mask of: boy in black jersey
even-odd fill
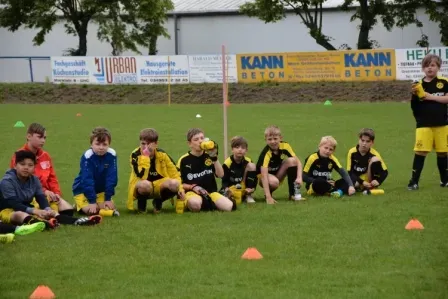
[[[267,144],[261,152],[257,162],[257,171],[260,175],[260,186],[263,187],[267,204],[273,204],[278,202],[272,197],[272,192],[278,188],[286,176],[288,177],[289,199],[297,201],[302,200],[300,189],[302,182],[302,164],[298,157],[297,157],[289,143],[282,141],[282,137],[280,129],[276,126],[270,126],[265,129],[265,139]]]
[[[348,151],[347,162],[347,169],[356,189],[364,190],[365,189],[369,190],[376,188],[382,184],[388,175],[387,166],[378,152],[372,147],[375,139],[375,132],[371,129],[365,128],[360,131],[358,136],[359,138],[358,145],[352,148]]]
[[[221,193],[226,195],[227,197],[232,198],[239,204],[245,199],[247,203],[256,203],[251,194],[255,191],[257,183],[257,177],[256,166],[249,157],[245,156],[248,146],[246,139],[240,136],[234,136],[231,141],[232,155],[226,159],[223,165],[224,175],[222,181]]]
[[[447,173],[448,163],[447,157],[448,149],[448,117],[447,113],[448,105],[448,79],[437,75],[442,64],[442,60],[439,56],[432,54],[427,54],[422,61],[422,69],[425,75],[418,83],[412,85],[412,91],[411,106],[416,122],[416,140],[414,148],[415,154],[413,164],[412,176],[408,186],[408,190],[417,190],[420,177],[423,168],[426,155],[434,149],[437,154],[437,165],[439,170],[441,187],[448,187],[448,177]],[[424,93],[421,97],[417,96],[419,87],[424,89]]]
[[[310,195],[316,194],[317,195],[324,195],[330,193],[331,196],[336,197],[340,197],[344,194],[352,195],[356,192],[352,182],[346,170],[342,166],[338,160],[333,154],[336,148],[337,144],[336,140],[331,136],[323,136],[320,142],[318,151],[308,156],[305,161],[305,165],[303,169],[303,179],[306,184],[307,194]],[[331,179],[331,173],[334,169],[341,175],[342,179],[335,181]]]
[[[201,143],[205,140],[203,130],[194,127],[187,132],[187,139],[190,151],[178,159],[177,168],[180,170],[183,188],[186,192],[185,199],[186,206],[193,212],[198,212],[202,210],[212,210],[217,209],[223,211],[231,211],[236,209],[236,204],[229,199],[218,192],[215,176],[221,178],[224,176],[224,171],[222,166],[218,160],[218,147],[216,143],[214,148],[205,152],[201,147]]]

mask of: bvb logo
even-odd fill
[[[330,162],[328,165],[328,169],[331,170],[333,168],[333,164]]]
[[[442,82],[438,82],[440,83],[437,83],[436,87],[439,89],[443,89],[444,85]]]
[[[212,163],[211,159],[207,158],[205,161],[205,165],[207,166],[211,166],[212,164]]]
[[[416,143],[416,147],[418,148],[422,148],[423,145],[422,140],[418,140]]]

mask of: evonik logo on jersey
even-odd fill
[[[206,175],[213,174],[213,171],[211,169],[207,169],[199,173],[188,173],[187,175],[187,179],[190,180],[191,180],[202,177]]]
[[[315,170],[313,172],[313,176],[318,177],[326,177],[328,179],[332,178],[331,177],[331,172],[322,172]]]
[[[137,63],[135,57],[94,57],[95,71],[93,75],[97,80],[98,83],[105,84],[134,84],[138,83],[137,72]]]

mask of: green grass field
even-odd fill
[[[276,124],[281,127],[285,140],[290,143],[301,160],[316,149],[321,136],[332,135],[338,140],[336,155],[345,166],[347,150],[356,144],[358,130],[363,127],[373,127],[377,134],[376,148],[387,162],[390,174],[384,185],[385,196],[355,196],[338,200],[331,198],[312,198],[300,204],[288,202],[286,184],[273,195],[280,202],[274,206],[265,205],[260,188],[256,192],[257,205],[253,208],[241,207],[235,213],[186,213],[178,216],[169,202],[160,215],[134,215],[124,211],[129,173],[129,154],[138,144],[138,131],[146,127],[155,127],[160,133],[160,146],[176,160],[187,151],[186,132],[190,127],[200,127],[223,148],[222,111],[219,105],[54,105],[2,105],[0,111],[0,132],[2,139],[0,150],[0,167],[6,171],[12,153],[25,142],[25,128],[12,128],[19,119],[27,125],[38,121],[47,127],[47,143],[45,147],[52,155],[65,198],[72,203],[71,184],[78,171],[80,157],[89,146],[89,134],[92,128],[99,125],[108,127],[112,133],[112,147],[118,152],[119,180],[115,201],[123,212],[120,218],[108,218],[97,227],[62,227],[52,232],[45,232],[17,238],[13,245],[0,245],[0,298],[27,298],[39,284],[49,285],[58,298],[70,299],[129,298],[317,298],[395,298],[447,298],[448,290],[448,212],[447,189],[440,188],[435,155],[431,154],[427,157],[419,192],[406,191],[413,158],[414,123],[409,105],[404,103],[362,104],[346,103],[329,107],[318,104],[233,105],[229,107],[229,137],[242,134],[249,140],[249,156],[256,160],[264,144],[263,131],[267,125]],[[239,259],[247,247],[256,247],[264,256],[263,260],[251,261]],[[408,231],[403,228],[412,217],[418,218],[426,228],[422,231]],[[203,115],[201,119],[194,118],[197,113]]]

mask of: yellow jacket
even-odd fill
[[[139,146],[130,154],[130,163],[131,171],[128,188],[127,208],[130,210],[134,210],[135,191],[135,187],[138,181],[143,180],[147,180],[152,181],[163,178],[169,178],[179,180],[180,190],[183,190],[180,173],[175,164],[169,155],[161,149],[156,149],[153,158],[143,155]]]

